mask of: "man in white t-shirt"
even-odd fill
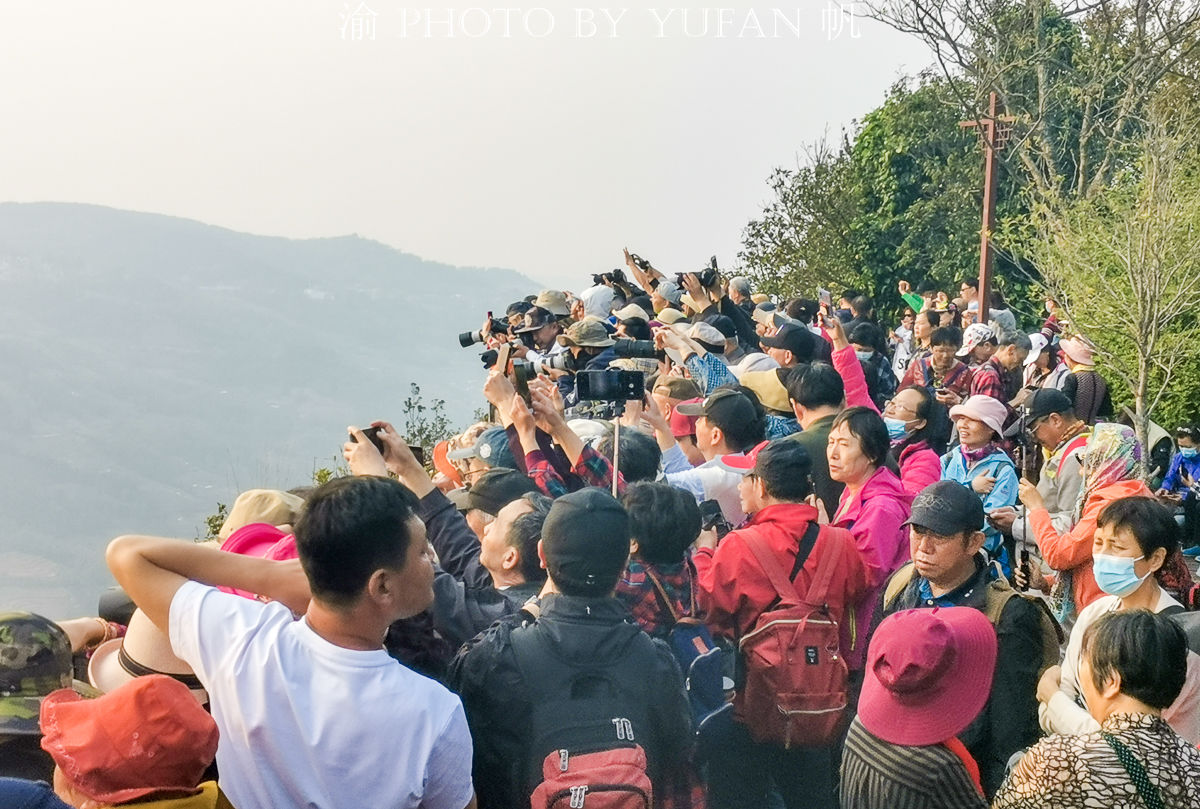
[[[445,688],[395,662],[382,648],[389,624],[422,611],[432,602],[433,570],[415,496],[398,482],[380,477],[349,477],[332,480],[312,493],[296,526],[298,561],[278,562],[236,555],[184,541],[137,536],[120,537],[110,544],[106,559],[116,579],[153,622],[169,634],[175,653],[191,665],[209,694],[220,737],[217,758],[222,789],[238,809],[280,809],[290,807],[401,809],[474,809],[475,800],[471,777],[472,745],[460,700]],[[263,603],[220,592],[217,583],[274,599]]]

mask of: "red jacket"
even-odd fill
[[[693,558],[697,573],[697,601],[709,625],[719,634],[739,638],[748,632],[764,610],[777,600],[776,592],[743,537],[745,528],[728,533],[716,550],[698,549]],[[828,602],[835,618],[846,628],[841,616],[847,606],[856,602],[867,589],[867,571],[848,536],[822,529],[807,560],[794,580],[801,594],[811,585],[818,561],[824,554],[837,551],[834,543],[841,543],[845,562],[836,569],[829,589]],[[766,507],[754,514],[746,527],[752,526],[775,552],[783,569],[789,573],[795,562],[800,542],[809,524],[817,519],[817,510],[806,504],[779,504]]]

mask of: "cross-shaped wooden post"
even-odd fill
[[[979,271],[978,322],[987,323],[988,319],[993,256],[990,237],[994,226],[994,213],[996,190],[994,173],[995,155],[1007,142],[1008,127],[1015,119],[1011,116],[998,116],[998,99],[996,91],[990,94],[988,116],[982,119],[960,122],[959,127],[979,129],[983,141],[985,154],[984,173],[983,210]]]

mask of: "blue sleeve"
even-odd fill
[[[693,468],[682,448],[677,443],[662,454],[662,470],[664,474],[669,474],[677,472],[688,471]]]
[[[698,503],[705,501],[705,491],[703,479],[696,469],[690,469],[685,471],[666,473],[664,477],[665,481],[672,486],[686,491],[694,496]]]
[[[1000,463],[995,471],[996,481],[992,490],[983,500],[985,513],[997,508],[1014,505],[1017,501],[1018,487],[1018,478],[1013,465]]]
[[[1182,455],[1176,452],[1173,456],[1167,473],[1160,487],[1170,492],[1174,492],[1179,489],[1181,484],[1179,470],[1182,463]]]
[[[723,362],[714,355],[706,353],[703,357],[695,354],[688,357],[685,364],[694,379],[702,387],[702,393],[706,396],[717,388],[724,386],[735,386],[739,384],[737,379]]]

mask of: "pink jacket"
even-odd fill
[[[852,493],[848,486],[843,493],[837,513],[830,524],[850,530],[867,570],[869,590],[858,603],[855,613],[856,625],[854,635],[856,641],[846,656],[848,665],[853,669],[861,669],[865,663],[866,640],[869,635],[877,601],[888,578],[910,560],[908,532],[903,526],[911,511],[912,495],[906,492],[897,476],[885,467],[879,467],[858,493]]]
[[[899,459],[899,476],[905,492],[913,496],[941,478],[940,457],[922,442],[904,449]],[[865,376],[852,346],[847,346],[832,352],[833,366],[844,381],[846,403],[848,407],[861,406],[879,412],[869,394]]]

